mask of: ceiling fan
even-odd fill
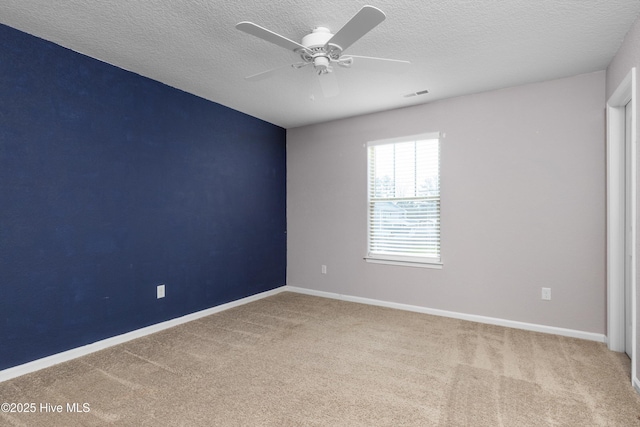
[[[385,14],[379,9],[372,6],[365,6],[333,35],[327,27],[317,27],[310,33],[303,37],[301,43],[296,42],[251,22],[244,21],[237,24],[236,28],[244,32],[292,51],[299,55],[302,61],[268,70],[245,78],[250,81],[262,80],[290,67],[299,69],[312,65],[315,72],[318,76],[323,95],[328,98],[338,95],[339,91],[333,72],[335,63],[340,67],[349,68],[355,64],[361,64],[370,65],[372,70],[391,72],[400,71],[411,63],[407,61],[342,54],[346,49],[379,24],[385,19]]]

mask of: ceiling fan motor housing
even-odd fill
[[[342,51],[340,47],[336,45],[326,43],[334,36],[327,27],[317,27],[309,34],[303,37],[301,44],[307,48],[306,50],[300,50],[300,54],[303,60],[307,62],[312,62],[319,74],[323,74],[331,71],[330,62],[338,60]]]
[[[333,36],[329,29],[325,27],[318,27],[313,29],[311,33],[303,37],[301,44],[306,47],[310,49],[318,47],[323,47]]]

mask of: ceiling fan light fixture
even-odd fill
[[[326,74],[333,71],[332,66],[331,68],[329,57],[322,55],[313,57],[313,62],[315,70],[317,71],[318,75]]]

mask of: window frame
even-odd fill
[[[367,237],[365,261],[372,263],[414,267],[442,269],[443,268],[441,244],[442,240],[441,229],[441,175],[442,144],[443,134],[440,132],[429,132],[425,133],[371,141],[368,141],[365,145],[366,150],[367,172],[367,230]],[[372,181],[371,177],[370,152],[370,148],[375,146],[386,145],[424,140],[433,140],[438,139],[438,176],[439,186],[438,199],[440,206],[438,215],[439,227],[438,243],[439,249],[438,257],[416,256],[409,256],[375,253],[371,253],[371,216],[370,212],[371,206],[371,190]]]

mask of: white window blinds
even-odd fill
[[[369,142],[368,150],[368,258],[374,258],[409,262],[440,263],[440,158],[439,134],[435,133],[384,141]]]

